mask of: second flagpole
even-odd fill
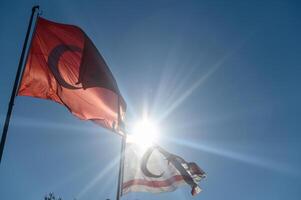
[[[123,130],[124,129],[123,124],[121,117],[120,108],[120,96],[118,96],[118,125],[119,131],[123,131],[123,133],[121,143],[120,164],[119,162],[119,166],[118,181],[117,189],[116,200],[120,200],[120,198],[122,194],[123,175],[124,167],[124,158],[126,142],[126,131]],[[122,126],[122,129],[121,128]]]

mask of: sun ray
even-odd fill
[[[247,41],[251,38],[252,34],[252,31],[245,39],[237,43],[234,47],[212,66],[209,69],[205,74],[193,82],[189,87],[178,92],[178,94],[182,94],[180,95],[173,95],[175,99],[170,99],[172,102],[168,108],[160,115],[159,120],[160,121],[162,121],[167,117],[178,107],[197,89],[209,79],[219,68],[223,66],[226,61],[233,56],[236,52],[242,48]],[[180,80],[176,82],[181,84],[181,80]]]
[[[54,134],[62,134],[62,133],[66,134],[70,133],[72,134],[76,133],[70,131],[77,131],[75,132],[81,131],[87,133],[99,133],[100,131],[99,127],[95,128],[91,126],[91,122],[87,122],[83,123],[82,122],[80,126],[78,123],[73,124],[69,123],[64,123],[56,121],[49,121],[43,120],[36,118],[27,118],[19,116],[15,116],[17,117],[14,117],[13,122],[10,126],[22,127],[26,127],[43,128],[52,129],[65,130],[69,130],[66,132],[61,132],[63,131],[57,132],[51,132]],[[107,130],[103,129],[100,130],[107,133]],[[88,129],[89,131],[86,130]]]
[[[94,179],[90,181],[90,183],[85,186],[78,194],[77,196],[76,194],[76,199],[81,199],[87,192],[89,190],[97,184],[100,180],[102,178],[110,171],[115,167],[116,167],[120,159],[119,160],[119,156],[114,159],[99,173]]]
[[[197,80],[191,85],[189,89],[183,91],[186,91],[174,101],[166,110],[160,117],[160,120],[163,120],[172,113],[174,109],[175,109],[179,106],[203,83],[222,65],[224,58],[222,61],[218,63],[214,66],[204,75]]]
[[[171,139],[170,137],[169,139],[165,138],[168,140],[179,145],[183,146],[197,150],[216,155],[220,156],[237,161],[252,165],[254,166],[263,168],[271,170],[288,174],[297,174],[297,170],[286,164],[265,159],[267,158],[262,158],[244,154],[229,150],[220,148],[218,147],[214,147],[210,145],[202,143],[198,143],[190,142],[183,140]]]

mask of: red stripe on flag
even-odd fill
[[[143,179],[134,179],[127,182],[123,183],[123,189],[124,189],[131,186],[136,185],[142,185],[150,187],[158,188],[162,187],[166,187],[170,186],[174,183],[176,182],[183,181],[184,179],[184,177],[180,175],[175,175],[168,179],[161,181],[151,181]]]

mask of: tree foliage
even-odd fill
[[[62,200],[62,198],[60,197],[56,198],[54,194],[52,193],[50,193],[44,197],[44,200]]]

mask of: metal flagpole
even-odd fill
[[[1,138],[0,149],[0,164],[2,159],[5,143],[6,139],[9,125],[11,115],[14,103],[15,98],[16,96],[19,83],[20,76],[22,71],[22,67],[24,62],[25,53],[27,48],[28,41],[31,30],[33,20],[36,10],[39,10],[39,6],[35,5],[37,6],[33,6],[31,15],[28,26],[21,54],[19,61],[18,67],[15,79],[13,88],[10,99],[9,103],[6,117]]]
[[[126,132],[125,130],[121,130],[123,133],[121,143],[121,149],[120,158],[119,169],[118,182],[117,189],[116,200],[120,200],[120,198],[122,194],[123,175],[124,167],[124,158],[126,142]],[[123,129],[124,129],[121,118],[120,113],[120,98],[118,95],[118,127],[120,132],[120,128],[123,127]]]

